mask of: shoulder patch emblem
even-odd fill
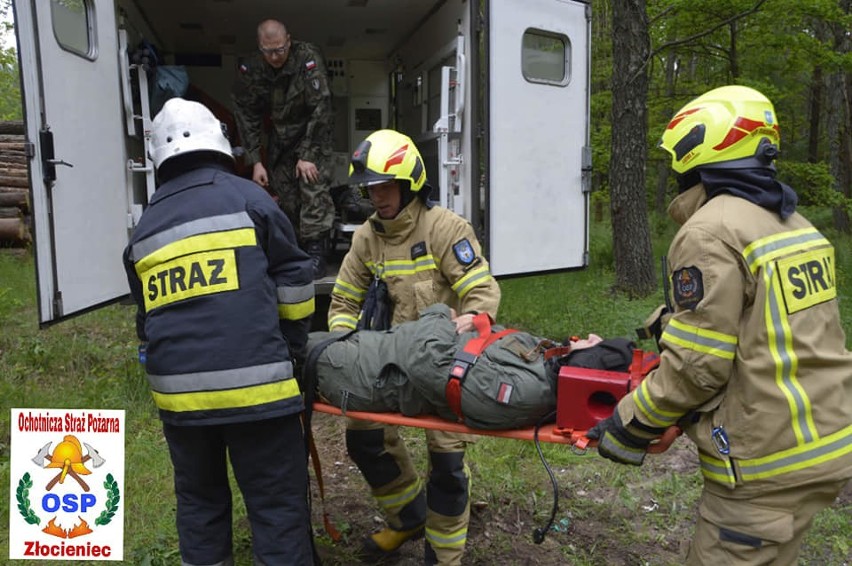
[[[311,81],[311,85],[314,89],[315,90],[320,90],[320,83],[319,79],[315,78]]]
[[[305,63],[305,67],[308,71],[312,70],[316,67],[316,63],[314,60],[310,60]]]
[[[249,71],[249,67],[245,64],[240,64],[239,67],[239,71],[241,74],[245,74]]]
[[[468,265],[472,263],[476,257],[472,246],[466,237],[453,245],[453,251],[456,258],[462,265]]]
[[[698,267],[692,266],[677,270],[672,275],[672,287],[675,301],[677,305],[685,309],[694,310],[698,304],[703,298],[704,293],[702,273]]]

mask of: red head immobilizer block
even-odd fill
[[[599,422],[611,416],[618,401],[638,385],[648,372],[659,364],[659,358],[657,354],[636,349],[628,372],[617,372],[568,366],[563,366],[558,374],[556,427],[560,429],[587,430]]]

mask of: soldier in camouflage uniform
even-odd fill
[[[253,180],[277,196],[279,205],[297,229],[300,244],[312,258],[316,279],[325,276],[328,240],[334,217],[334,207],[330,192],[333,113],[325,64],[317,48],[310,44],[292,40],[284,25],[276,20],[266,20],[258,26],[259,53],[240,67],[240,73],[233,94],[236,121],[248,162],[253,163]],[[266,162],[270,171],[261,162],[261,141],[264,116],[269,113],[272,125],[268,133]]]

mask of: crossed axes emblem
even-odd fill
[[[82,443],[87,452],[84,456],[81,450],[81,444],[77,438],[68,434],[63,441],[59,443],[52,453],[50,452],[51,441],[44,445],[32,460],[36,465],[42,468],[61,468],[56,476],[47,483],[46,490],[50,491],[57,483],[63,483],[66,476],[72,476],[86,492],[91,491],[88,485],[80,476],[92,473],[83,465],[89,461],[94,468],[100,467],[106,461],[100,455],[97,450],[87,443]]]

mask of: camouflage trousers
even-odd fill
[[[320,180],[315,184],[310,184],[296,177],[295,170],[297,159],[294,153],[286,153],[278,158],[269,172],[270,188],[278,198],[279,207],[285,212],[291,222],[301,245],[313,240],[317,240],[327,236],[332,227],[335,213],[333,201],[330,192],[330,166],[324,162],[317,162],[316,165],[320,173]]]

